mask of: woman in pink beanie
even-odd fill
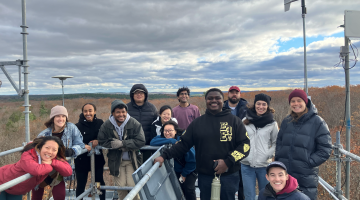
[[[66,149],[65,154],[66,157],[77,157],[81,152],[85,148],[91,151],[91,147],[83,143],[83,137],[78,129],[75,124],[68,122],[68,114],[67,109],[63,106],[57,105],[51,109],[50,119],[44,124],[47,128],[38,135],[38,137],[49,136],[53,136],[57,137],[61,139]],[[54,200],[61,200],[65,199],[65,181],[70,180],[74,180],[74,175],[64,177],[60,175],[55,171],[52,171],[49,175],[39,186],[32,190],[32,200],[42,199],[44,187],[48,185],[52,186],[52,192]]]
[[[295,89],[288,97],[291,113],[282,121],[279,133],[276,141],[275,160],[284,163],[289,174],[298,180],[299,185],[299,189],[303,191],[312,200],[317,199],[317,193],[319,165],[325,162],[330,156],[332,149],[330,133],[326,123],[318,114],[317,110],[314,105],[303,90]]]

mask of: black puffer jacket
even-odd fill
[[[147,101],[148,96],[148,92],[146,88],[143,84],[135,84],[130,91],[131,102],[127,103],[128,108],[128,112],[130,116],[136,119],[142,126],[145,136],[146,141],[146,145],[149,145],[152,138],[151,137],[151,125],[158,115],[156,108],[154,105]],[[140,89],[145,91],[145,101],[143,105],[139,106],[135,103],[134,99],[134,95],[133,93],[136,89]]]
[[[301,117],[296,122],[292,120],[291,116],[287,116],[283,121],[279,132],[276,144],[275,159],[277,161],[283,162],[286,166],[289,174],[298,180],[299,188],[308,196],[313,200],[317,198],[318,172],[318,166],[325,162],[330,156],[332,150],[331,143],[331,139],[328,127],[325,121],[317,115],[317,110],[309,98],[307,106],[309,111]]]
[[[241,120],[246,116],[247,106],[248,102],[245,99],[241,98],[237,105],[235,109],[236,109],[236,116],[238,116]],[[225,102],[224,100],[223,108],[230,108],[228,100],[226,100]]]
[[[99,130],[102,124],[104,123],[102,119],[100,119],[96,118],[96,113],[94,116],[94,120],[91,122],[86,121],[85,117],[84,116],[82,112],[79,117],[79,121],[76,125],[77,127],[80,131],[83,137],[83,140],[84,144],[88,144],[89,142],[93,140],[97,140]],[[87,156],[87,152],[75,158],[75,167],[77,170],[81,170],[90,171],[90,156]],[[96,168],[100,167],[100,168],[104,166],[105,162],[104,157],[101,150],[100,151],[101,155],[95,155],[95,166]]]

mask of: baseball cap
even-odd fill
[[[231,86],[228,91],[229,92],[232,90],[237,90],[239,93],[240,91],[239,87],[235,86]]]
[[[275,161],[271,163],[266,167],[266,172],[268,173],[270,169],[270,168],[275,167],[280,167],[284,169],[286,172],[287,170],[287,169],[285,165],[281,162],[277,161]]]

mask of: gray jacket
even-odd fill
[[[129,156],[132,162],[135,171],[142,163],[142,155],[139,150],[139,149],[145,145],[145,138],[143,130],[141,124],[132,117],[131,116],[124,128],[124,132],[122,141],[123,143],[123,147],[116,149],[112,149],[111,144],[112,139],[120,139],[116,131],[114,125],[109,121],[111,120],[106,120],[99,130],[98,137],[99,145],[104,147],[109,148],[107,155],[108,159],[108,164],[111,175],[119,177],[120,175],[119,169],[122,158],[122,154],[123,150],[129,152]]]
[[[245,165],[248,165],[255,168],[262,167],[266,167],[273,160],[271,160],[274,155],[276,143],[277,136],[279,131],[277,122],[275,121],[268,124],[262,128],[257,129],[253,124],[245,125],[248,135],[250,139],[250,151],[249,156],[242,160],[241,163]]]

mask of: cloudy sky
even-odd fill
[[[230,1],[198,0],[183,0],[179,1],[165,0],[61,0],[27,0],[28,49],[30,94],[57,94],[62,92],[59,80],[50,77],[57,75],[69,75],[75,77],[65,81],[65,93],[102,92],[128,92],[134,83],[142,83],[152,92],[175,92],[179,87],[187,86],[193,91],[204,91],[211,87],[219,87],[226,91],[230,85],[238,85],[243,90],[274,90],[297,87],[303,87],[304,66],[303,55],[303,35],[301,11],[301,5],[299,1],[292,3],[290,11],[284,12],[283,0],[234,0]],[[333,67],[339,60],[339,48],[344,45],[343,29],[338,26],[343,24],[344,10],[360,10],[360,0],[307,0],[306,4],[308,13],[306,17],[308,85],[319,87],[331,85],[344,85],[344,71],[342,67]],[[21,13],[21,0],[1,0],[0,5],[0,61],[14,61],[22,58]],[[0,72],[1,87],[0,95],[17,94],[1,70]],[[351,84],[360,84],[360,64],[351,69]],[[14,80],[18,80],[17,66],[6,66]],[[353,43],[360,47],[359,39]]]

